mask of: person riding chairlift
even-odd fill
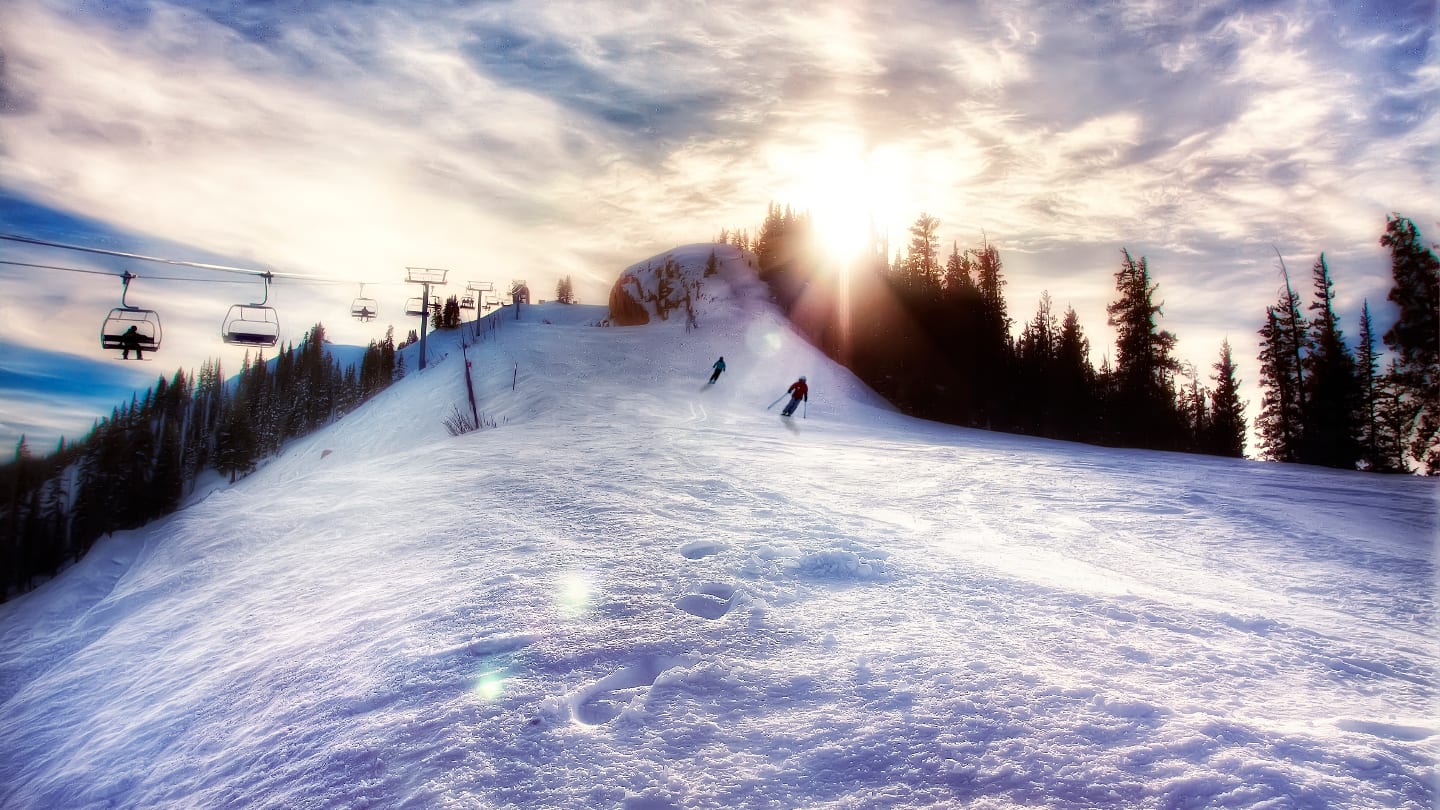
[[[137,360],[143,360],[141,345],[142,339],[138,331],[138,327],[132,324],[119,338],[119,343],[122,350],[122,359],[129,359],[129,354],[132,349],[135,353]]]

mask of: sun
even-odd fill
[[[790,163],[794,193],[790,196],[796,209],[809,212],[816,249],[824,263],[847,270],[856,260],[877,253],[889,225],[894,196],[890,183],[891,175],[879,170],[873,155],[868,155],[857,139],[841,136],[824,141],[820,147],[803,154],[793,155]]]

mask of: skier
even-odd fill
[[[722,355],[713,366],[714,371],[709,380],[709,384],[715,384],[722,372],[726,371],[726,364]]]
[[[784,417],[790,417],[798,406],[802,400],[808,402],[808,386],[806,382],[806,377],[802,376],[786,390],[791,396],[791,400],[782,411],[781,415]]]
[[[129,354],[133,349],[137,360],[143,360],[141,348],[141,338],[136,325],[131,325],[126,332],[122,334],[118,341],[122,350],[122,359],[129,359]]]

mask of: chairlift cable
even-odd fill
[[[126,271],[104,271],[62,266],[22,262],[10,260],[0,260],[0,264],[30,268],[119,277],[123,277]],[[207,279],[203,278],[145,275],[131,273],[131,277],[151,281],[174,281],[204,283],[252,284],[252,281],[235,279]]]
[[[334,284],[350,284],[355,282],[349,279],[333,279],[307,274],[280,272],[158,257],[100,248],[73,245],[12,234],[0,233],[0,239],[60,249],[71,250],[115,257],[216,271],[275,277],[304,282]]]
[[[29,263],[6,260],[0,260],[0,264],[31,268],[63,271],[98,275],[117,276],[122,274],[109,271],[88,270],[77,268]]]
[[[151,262],[221,271],[242,273],[254,275],[267,272],[250,268],[242,268],[213,264],[163,258],[106,249],[72,245],[10,234],[0,233],[0,239],[56,248]]]

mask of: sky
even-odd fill
[[[945,426],[904,417],[794,334],[734,253],[700,297],[697,330],[677,319],[631,328],[593,328],[604,307],[548,304],[502,320],[466,349],[453,331],[434,342],[434,361],[232,485],[207,477],[178,514],[104,539],[76,566],[0,609],[0,805],[7,807],[785,808],[812,807],[1432,809],[1436,798],[1436,481],[1085,445]],[[466,407],[466,368],[492,427],[452,438],[440,423],[452,406]],[[812,383],[809,401],[789,420],[766,407],[800,373]],[[697,276],[708,251],[694,249],[679,258]],[[723,353],[729,370],[709,386],[710,365]]]
[[[7,0],[0,38],[0,231],[111,250],[280,273],[268,292],[289,341],[320,320],[338,341],[365,344],[393,324],[404,337],[405,267],[447,268],[453,294],[469,282],[527,281],[540,299],[568,274],[582,302],[603,302],[620,269],[672,246],[713,239],[722,229],[757,228],[770,201],[809,211],[840,251],[875,224],[897,248],[921,212],[939,218],[942,245],[1000,247],[1012,318],[1023,324],[1048,289],[1058,311],[1075,306],[1098,364],[1114,348],[1105,313],[1122,247],[1147,258],[1180,356],[1206,377],[1228,338],[1255,411],[1256,331],[1282,284],[1278,255],[1308,295],[1308,270],[1323,251],[1336,281],[1342,328],[1353,338],[1366,299],[1382,332],[1390,320],[1388,258],[1377,242],[1392,211],[1413,219],[1430,242],[1440,239],[1440,79],[1435,2],[830,3],[801,6],[767,3],[196,2]],[[128,301],[161,312],[166,338],[154,364],[116,370],[97,344],[98,325],[121,294],[118,279],[0,263],[0,350],[5,355],[0,440],[26,432],[41,446],[88,429],[90,407],[50,381],[126,379],[105,401],[214,356],[235,371],[244,353],[215,339],[227,308],[265,294],[255,277],[209,272],[209,282],[173,281],[167,267],[3,242],[9,262],[138,273]],[[349,301],[364,294],[384,305],[371,325],[349,320]]]

